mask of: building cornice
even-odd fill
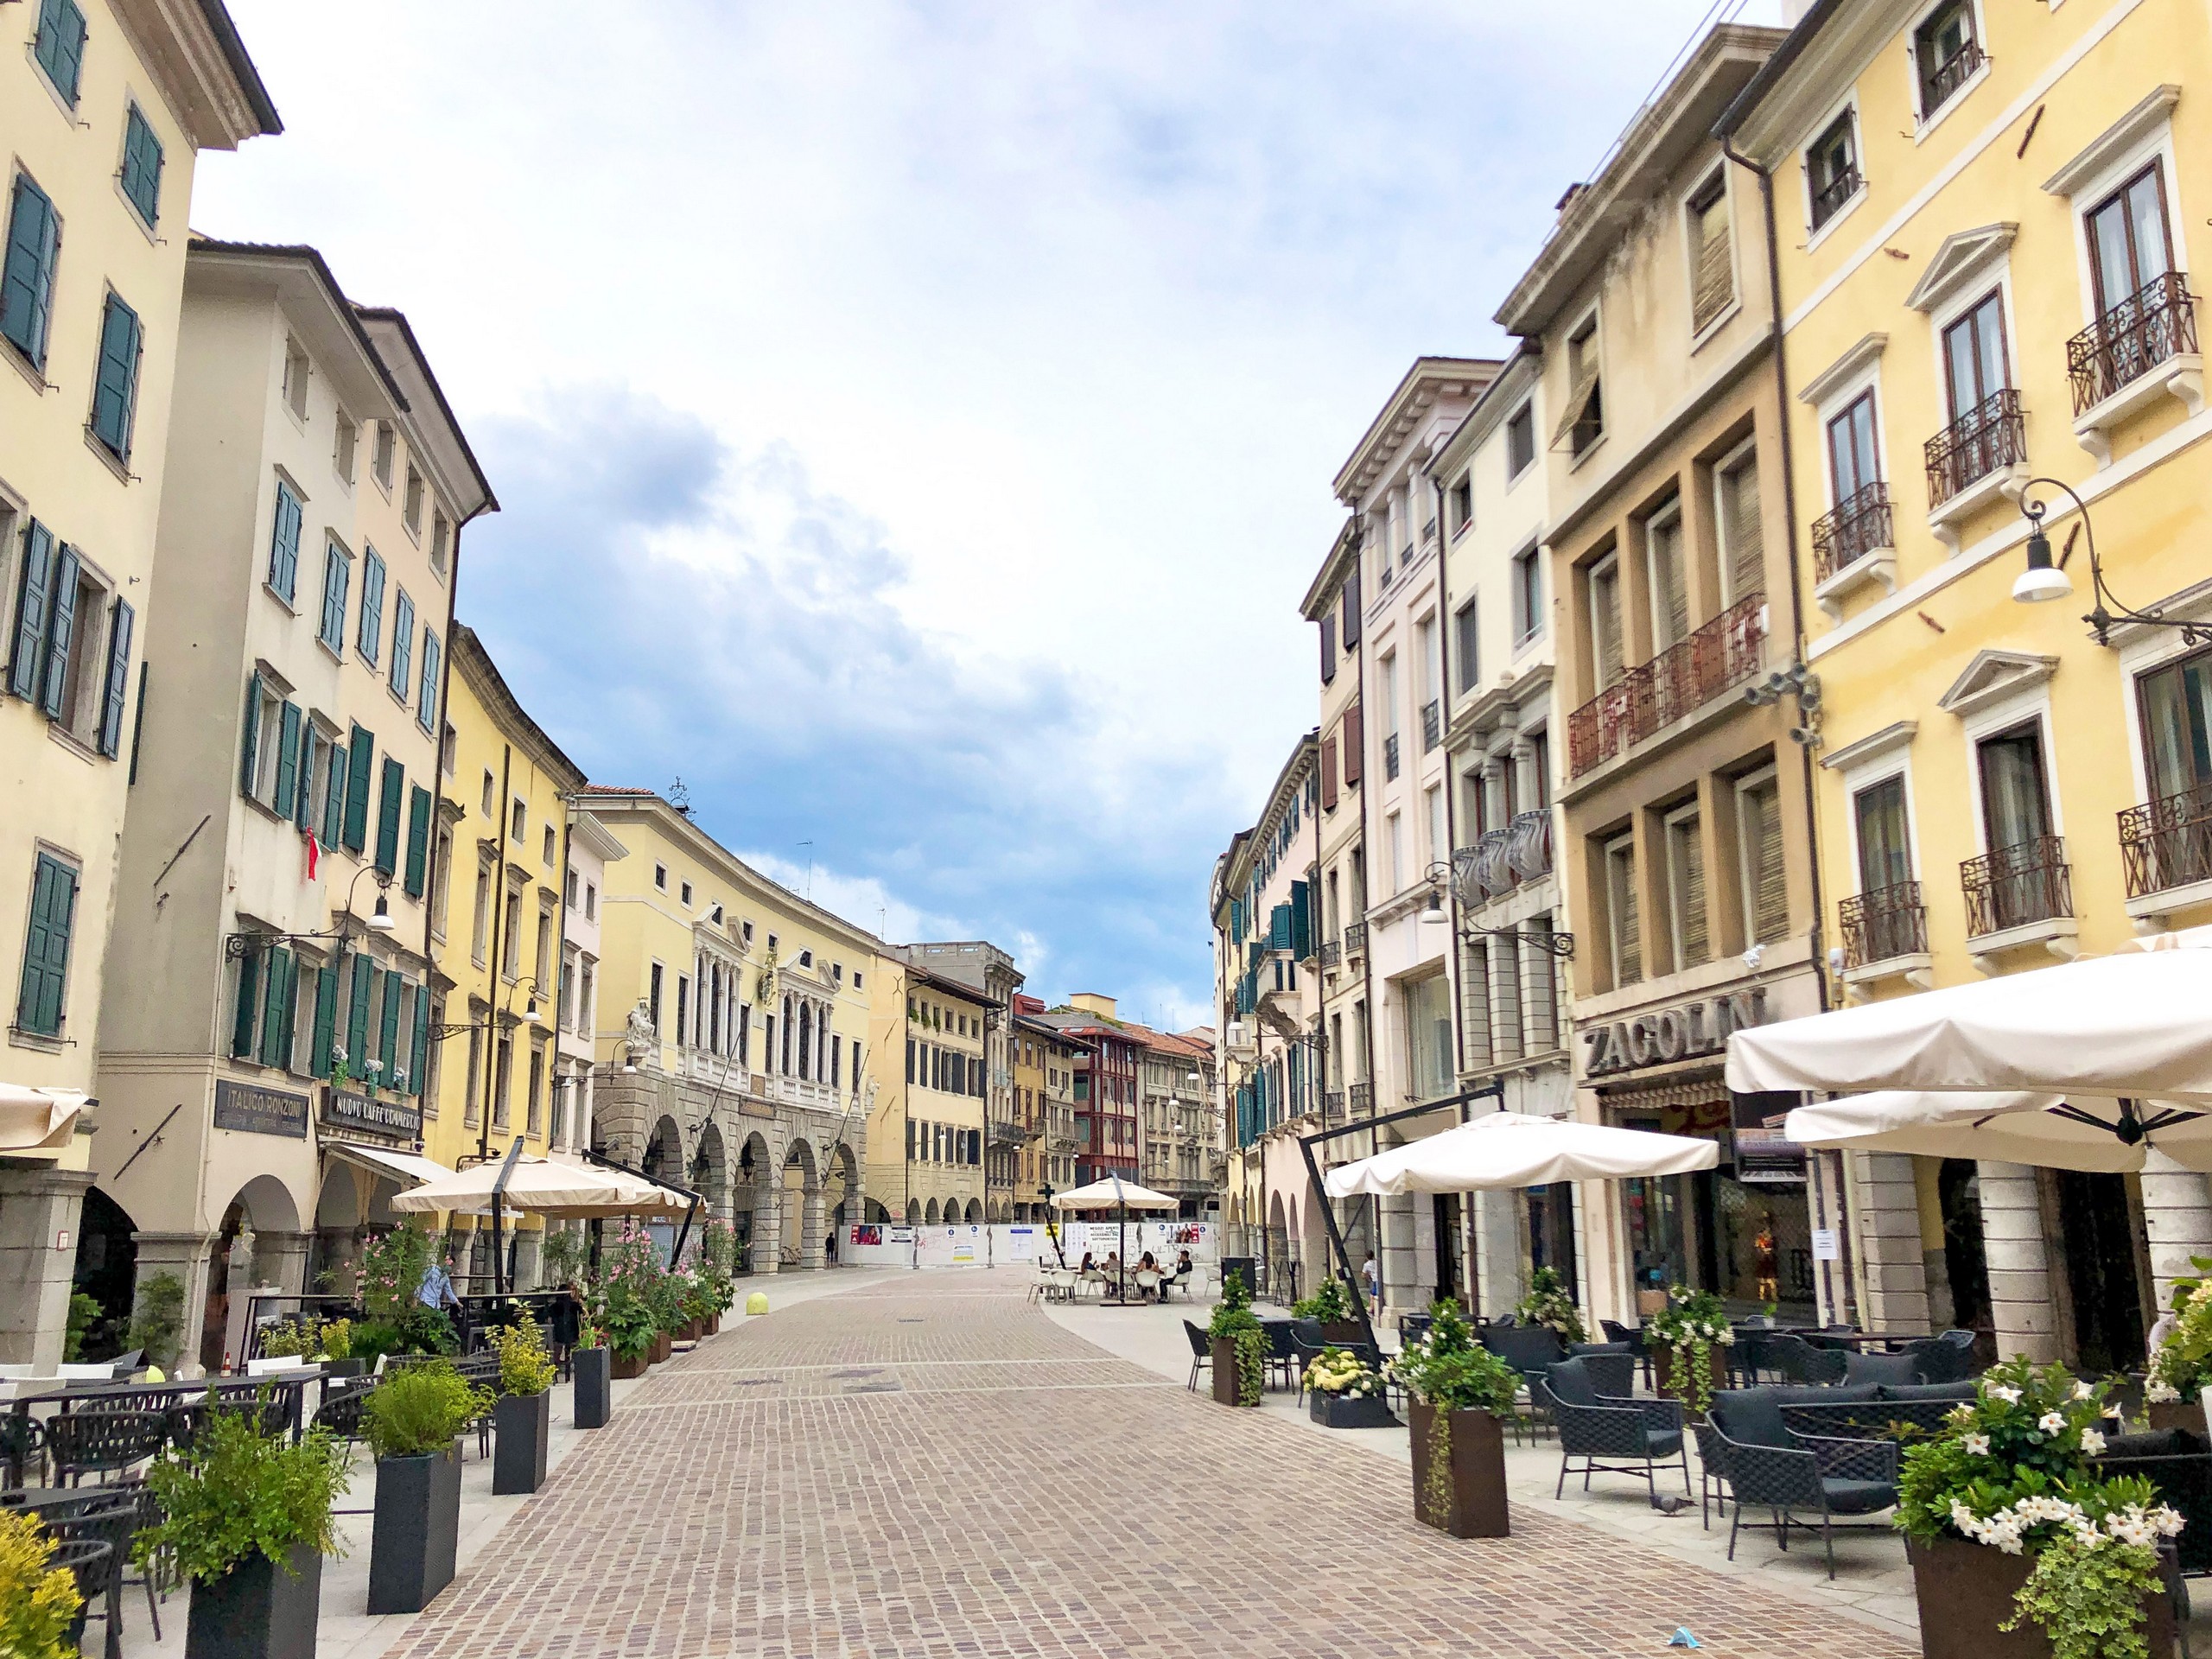
[[[1498,359],[1426,356],[1416,359],[1336,475],[1332,486],[1340,503],[1357,511],[1376,480],[1442,397],[1478,396],[1501,367]]]

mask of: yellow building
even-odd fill
[[[1047,1010],[1041,998],[1018,996],[1011,1023],[1013,1069],[1017,1114],[1024,1132],[1015,1206],[1016,1221],[1052,1219],[1048,1192],[1076,1186],[1076,1155],[1084,1147],[1076,1132],[1074,1082],[1078,1055],[1088,1054],[1089,1046],[1038,1019]]]
[[[584,784],[584,775],[523,709],[473,630],[459,625],[453,631],[431,925],[437,973],[439,1064],[423,1116],[423,1153],[448,1167],[504,1154],[518,1137],[532,1154],[547,1150],[557,1055],[555,1052],[559,968],[567,952],[568,799]],[[537,1236],[533,1228],[518,1242],[518,1282],[531,1283]],[[472,1261],[470,1271],[488,1275],[490,1262]]]
[[[2024,970],[2212,914],[2212,658],[2173,626],[2085,626],[2084,611],[2158,610],[2172,621],[2212,617],[2203,549],[2211,473],[2187,238],[2203,231],[2212,118],[2182,90],[2212,59],[2205,10],[2181,0],[2075,0],[2051,4],[1830,3],[1814,5],[1722,122],[1722,132],[1770,180],[1778,260],[1799,582],[1808,595],[1807,662],[1820,683],[1816,826],[1835,988],[1859,1000]],[[2190,1254],[2212,1246],[2205,1182],[2154,1155],[2140,1179],[1853,1154],[1847,1258],[1862,1319],[1885,1329],[1958,1324],[1993,1331],[1999,1347],[2105,1371],[2141,1362],[2145,1329]],[[2056,569],[2029,576],[2035,516],[2044,509]]]
[[[0,986],[8,1000],[0,1098],[19,1090],[63,1090],[61,1117],[33,1124],[34,1096],[22,1095],[0,1123],[0,1362],[58,1362],[88,1165],[92,1115],[68,1122],[67,1108],[92,1093],[105,954],[139,695],[188,238],[185,232],[197,153],[281,130],[276,113],[219,0],[157,8],[76,0],[0,8],[0,154],[9,157],[0,296]],[[113,1294],[128,1300],[126,1262]]]
[[[575,796],[575,811],[611,834],[627,852],[603,871],[593,1143],[605,1155],[702,1192],[715,1213],[734,1218],[754,1271],[822,1267],[832,1228],[863,1218],[869,1089],[901,1062],[884,1044],[870,1005],[883,948],[877,938],[759,874],[712,839],[688,813],[652,791],[588,785]]]
[[[986,1016],[999,1014],[1004,1007],[957,980],[908,961],[906,969],[906,1024],[902,1071],[905,1113],[898,1140],[880,1147],[880,1164],[901,1153],[902,1186],[878,1194],[887,1209],[911,1224],[980,1224],[986,1219],[985,1134],[988,1071],[985,1049]]]

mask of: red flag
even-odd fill
[[[312,830],[302,831],[306,854],[306,878],[311,880],[315,878],[319,858],[319,845],[316,837]]]

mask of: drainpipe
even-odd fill
[[[1440,702],[1440,745],[1443,748],[1446,844],[1444,852],[1447,932],[1446,945],[1446,977],[1451,994],[1455,1066],[1455,1092],[1462,1092],[1467,1067],[1460,938],[1461,907],[1456,880],[1457,824],[1456,804],[1458,779],[1449,738],[1453,686],[1451,591],[1448,576],[1448,550],[1452,534],[1446,516],[1445,491],[1431,468],[1425,474],[1437,491],[1438,554]],[[1467,1193],[1459,1204],[1463,1288],[1468,1307],[1477,1310],[1475,1198]],[[1463,1099],[1459,1109],[1461,1123],[1471,1121],[1471,1105]]]

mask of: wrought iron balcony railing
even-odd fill
[[[2073,914],[2069,874],[2062,836],[2044,836],[1999,849],[1962,862],[1961,871],[1967,908],[1967,934],[1974,938]]]
[[[1814,522],[1812,534],[1817,581],[1824,582],[1872,551],[1894,546],[1891,509],[1885,483],[1878,481],[1864,486]]]
[[[1548,809],[1539,808],[1519,813],[1511,821],[1505,859],[1510,868],[1522,880],[1535,880],[1551,873],[1553,867],[1552,816]]]
[[[1440,702],[1433,700],[1424,704],[1421,712],[1423,753],[1433,751],[1440,744],[1441,734],[1441,721]]]
[[[1383,757],[1386,780],[1395,780],[1400,774],[1400,752],[1398,734],[1394,733],[1386,736],[1383,742]]]
[[[1333,969],[1339,965],[1342,955],[1341,943],[1337,940],[1330,940],[1323,943],[1320,948],[1320,965],[1325,969]]]
[[[1909,880],[1844,898],[1838,907],[1847,969],[1860,968],[1878,962],[1928,953],[1925,911],[1919,881]]]
[[[1369,925],[1363,921],[1349,925],[1345,927],[1343,937],[1344,954],[1346,960],[1364,957],[1367,946]]]
[[[1811,203],[1812,228],[1817,231],[1839,212],[1862,188],[1863,178],[1855,164],[1843,168],[1825,186],[1813,194]]]
[[[1978,41],[1969,37],[1946,60],[1926,74],[1922,81],[1921,118],[1923,124],[1932,118],[1982,65],[1985,56]]]
[[[2193,297],[2188,292],[2186,273],[2173,270],[2156,278],[2116,305],[2068,342],[2068,365],[2075,416],[2082,415],[2165,362],[2199,351]]]
[[[1363,1080],[1351,1083],[1348,1087],[1349,1109],[1355,1116],[1366,1116],[1372,1112],[1372,1083]]]
[[[2117,815],[2128,898],[2134,899],[2212,880],[2212,781],[2125,810]]]
[[[1569,771],[1577,777],[1677,721],[1754,675],[1763,661],[1765,633],[1764,593],[1746,594],[1688,638],[1634,670],[1572,714],[1569,723]]]
[[[1984,401],[1927,442],[1924,451],[1929,505],[1938,507],[1982,479],[2026,459],[2024,416],[2018,390],[2005,387]]]

